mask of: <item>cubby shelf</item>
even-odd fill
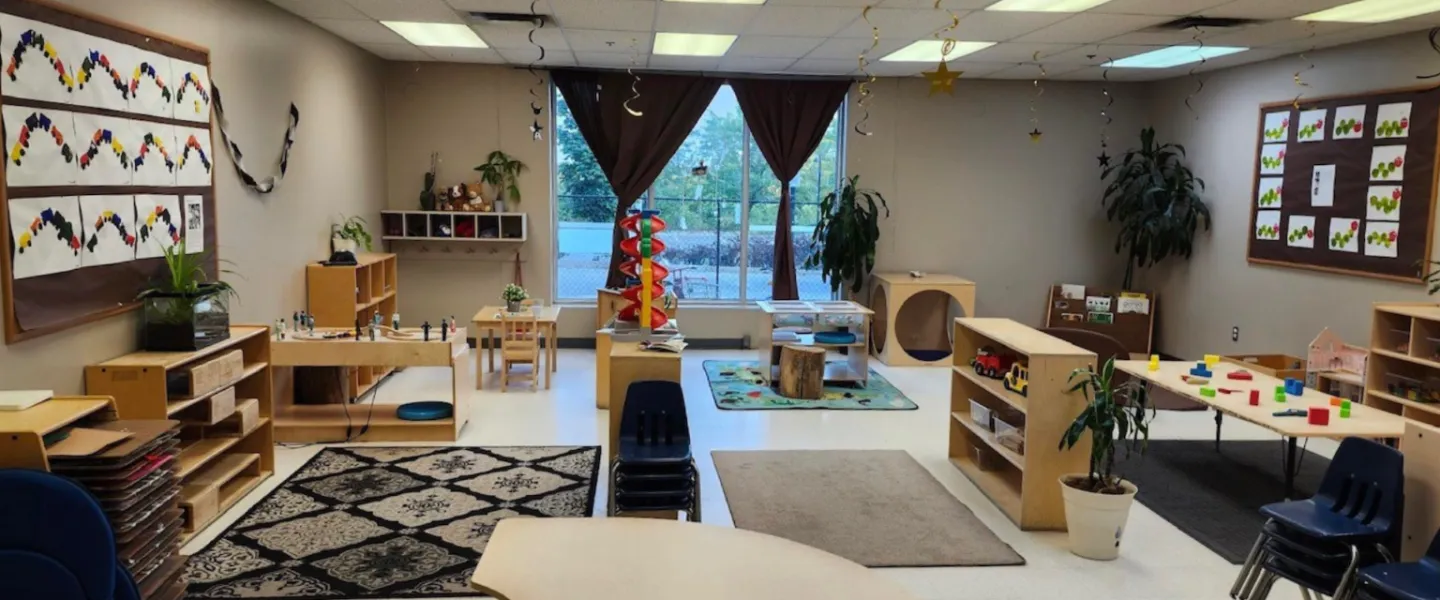
[[[1374,307],[1370,356],[1366,366],[1365,383],[1365,404],[1425,424],[1440,425],[1440,402],[1425,402],[1426,397],[1440,398],[1440,305],[1428,303],[1376,303]]]
[[[528,239],[527,213],[460,212],[454,211],[382,211],[382,241],[426,241],[512,243],[524,242]]]
[[[362,253],[357,256],[357,266],[328,266],[313,263],[307,267],[307,309],[315,318],[317,327],[331,327],[350,328],[357,322],[368,325],[377,313],[387,325],[398,309],[398,256],[390,253]],[[361,398],[393,372],[392,367],[346,367],[352,401]]]

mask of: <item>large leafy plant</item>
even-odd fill
[[[487,162],[474,169],[479,172],[484,183],[491,186],[507,200],[517,203],[521,202],[521,194],[518,188],[518,178],[520,174],[529,169],[527,165],[497,149],[487,157]]]
[[[211,256],[210,252],[190,254],[186,250],[186,241],[182,239],[172,246],[163,249],[167,273],[150,288],[140,292],[138,299],[164,299],[163,305],[159,307],[165,322],[181,322],[189,319],[196,302],[210,300],[218,303],[222,307],[228,307],[229,301],[238,298],[238,292],[226,281],[211,281],[205,267]],[[220,274],[234,274],[229,270],[221,269]]]
[[[1147,127],[1141,131],[1141,147],[1126,152],[1120,164],[1108,167],[1102,172],[1102,179],[1110,180],[1102,202],[1108,219],[1121,225],[1115,247],[1116,253],[1128,253],[1123,289],[1132,289],[1135,268],[1154,265],[1174,255],[1188,258],[1192,255],[1196,231],[1202,223],[1207,231],[1211,228],[1209,209],[1200,196],[1205,187],[1204,181],[1196,177],[1182,162],[1186,155],[1185,147],[1175,144],[1157,144],[1155,129]]]
[[[838,293],[844,282],[849,281],[851,293],[859,293],[863,288],[865,277],[874,269],[876,249],[880,233],[879,228],[880,210],[887,219],[889,215],[888,204],[878,191],[858,188],[858,174],[845,181],[839,191],[826,195],[819,206],[819,218],[811,239],[812,254],[803,263],[804,268],[821,270],[822,278],[829,283],[833,294]]]
[[[1137,450],[1142,454],[1149,439],[1149,426],[1157,411],[1149,405],[1147,388],[1136,379],[1130,379],[1117,387],[1114,383],[1114,359],[1110,358],[1098,372],[1088,367],[1074,370],[1070,377],[1070,392],[1081,391],[1087,400],[1086,406],[1063,434],[1059,444],[1061,450],[1071,449],[1089,433],[1092,441],[1087,478],[1072,484],[1079,489],[1101,494],[1122,494],[1121,477],[1114,473],[1117,447],[1124,446],[1127,455]]]

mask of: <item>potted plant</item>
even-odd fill
[[[1173,255],[1189,258],[1192,254],[1196,230],[1202,223],[1208,232],[1211,226],[1209,209],[1200,196],[1205,187],[1204,181],[1196,177],[1181,161],[1186,155],[1185,147],[1174,144],[1156,144],[1154,128],[1144,128],[1141,133],[1141,147],[1126,152],[1120,164],[1108,167],[1102,172],[1102,179],[1110,180],[1102,201],[1108,220],[1121,224],[1115,247],[1116,253],[1128,253],[1122,289],[1132,290],[1135,268],[1151,266]]]
[[[370,233],[366,229],[367,222],[363,218],[356,216],[345,217],[341,215],[343,220],[338,224],[332,224],[332,251],[336,252],[345,251],[355,253],[362,244],[366,251],[371,250],[373,240]]]
[[[1135,450],[1142,454],[1148,441],[1149,425],[1156,411],[1149,405],[1147,390],[1137,379],[1131,379],[1116,387],[1114,381],[1114,359],[1110,358],[1098,373],[1088,367],[1074,370],[1070,377],[1070,392],[1081,391],[1087,400],[1086,406],[1062,436],[1059,444],[1060,450],[1070,450],[1087,438],[1091,441],[1088,473],[1062,475],[1060,479],[1072,552],[1080,556],[1097,560],[1112,560],[1117,557],[1126,521],[1138,487],[1115,473],[1116,446],[1124,445],[1128,457]]]
[[[153,287],[142,292],[138,298],[143,301],[143,348],[148,351],[195,351],[229,338],[229,323],[228,302],[238,296],[237,292],[225,281],[210,281],[204,268],[210,253],[187,254],[184,239],[163,251],[167,270],[166,276]]]
[[[506,212],[506,200],[519,204],[521,200],[521,194],[518,188],[518,176],[529,168],[524,163],[496,149],[488,156],[487,162],[475,168],[481,175],[481,180],[495,191],[495,212]]]
[[[812,254],[803,263],[805,269],[820,268],[823,279],[829,282],[833,294],[838,294],[842,285],[848,281],[851,293],[859,293],[863,288],[865,278],[873,270],[879,234],[880,210],[884,210],[885,217],[889,217],[888,204],[878,191],[858,188],[858,174],[845,181],[838,192],[832,192],[823,199],[819,208],[819,218],[811,239]]]
[[[514,313],[520,312],[520,303],[528,298],[528,294],[524,288],[518,285],[513,284],[507,284],[502,293],[502,298],[506,303],[506,308],[507,312]]]

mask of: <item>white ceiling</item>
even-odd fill
[[[873,4],[869,19],[879,29],[880,43],[870,54],[869,72],[881,76],[912,76],[935,65],[877,62],[880,57],[949,26],[949,15],[933,9],[934,0],[769,0],[763,5],[730,5],[652,0],[537,0],[536,11],[553,18],[535,37],[547,50],[543,66],[628,67],[669,70],[826,75],[858,75],[857,56],[871,44],[871,29],[861,17],[863,6]],[[1208,61],[1202,71],[1264,60],[1317,47],[1329,47],[1440,26],[1440,13],[1379,25],[1296,22],[1293,17],[1344,4],[1352,0],[1112,0],[1082,14],[980,11],[997,0],[943,0],[941,6],[956,11],[963,20],[952,35],[959,40],[999,42],[994,46],[951,62],[952,70],[963,70],[967,78],[1030,79],[1040,72],[1032,60],[1037,52],[1049,78],[1098,81],[1102,75],[1101,63],[1175,44],[1193,44],[1197,34],[1205,44],[1247,46],[1252,50]],[[475,31],[492,47],[485,49],[414,47],[378,22],[384,20],[467,23],[469,11],[529,13],[531,0],[269,0],[383,58],[398,61],[438,61],[528,65],[539,53],[527,40],[528,24],[475,24]],[[740,36],[726,55],[720,58],[651,56],[649,50],[654,31],[736,34]],[[1170,32],[1147,29],[1186,15],[1264,19],[1270,22],[1233,29]],[[1170,69],[1111,69],[1110,79],[1135,81],[1163,79],[1189,73],[1194,64]],[[631,56],[632,39],[639,56]]]

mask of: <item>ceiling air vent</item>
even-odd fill
[[[478,24],[485,24],[498,25],[515,24],[529,26],[538,20],[540,24],[552,24],[551,16],[542,14],[534,15],[527,13],[508,13],[475,11],[468,13],[471,21]]]
[[[1203,30],[1234,28],[1239,28],[1261,23],[1261,20],[1253,19],[1194,16],[1187,16],[1151,27],[1148,31],[1173,31],[1190,29],[1198,27]]]

